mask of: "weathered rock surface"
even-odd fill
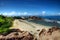
[[[40,39],[35,38],[34,35],[33,35],[30,33],[26,31],[22,31],[18,29],[10,29],[12,30],[8,32],[3,34],[0,34],[0,40],[60,40],[60,28],[54,27],[50,28],[48,30],[44,29],[40,30],[42,31],[38,30],[36,31],[40,31],[39,36],[38,34],[39,38]]]
[[[21,31],[18,29],[12,29],[12,31],[8,34],[7,32],[6,36],[4,33],[4,35],[0,35],[0,40],[33,40],[33,35],[28,32],[22,31]]]
[[[42,29],[42,30],[39,34],[40,40],[60,40],[60,28],[54,27],[50,28],[48,30]]]

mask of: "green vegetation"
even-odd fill
[[[7,17],[0,15],[0,33],[3,33],[8,31],[10,29],[8,28],[12,26],[12,24],[13,18],[11,17]]]

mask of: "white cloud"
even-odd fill
[[[27,15],[27,12],[24,12],[23,15]]]
[[[16,15],[16,12],[14,11],[10,12],[7,12],[1,13],[6,16],[11,16]]]
[[[42,15],[45,15],[46,11],[42,11]]]
[[[2,14],[6,16],[8,14],[6,12],[2,13]]]
[[[9,15],[14,15],[18,14],[14,11],[13,11],[8,14]]]
[[[22,14],[20,13],[19,11],[17,14],[18,16]]]
[[[27,15],[27,12],[22,12],[24,13],[12,11],[10,12],[6,12],[2,13],[3,15],[8,16],[18,16],[23,15]]]

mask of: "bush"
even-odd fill
[[[12,21],[13,21],[12,17],[5,17],[0,15],[0,33],[2,33],[7,32],[12,25]]]

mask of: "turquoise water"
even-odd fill
[[[55,26],[60,27],[60,24],[59,23],[55,23],[49,22],[38,20],[27,20],[28,22],[32,22],[38,24],[46,26],[52,26],[50,27]]]

